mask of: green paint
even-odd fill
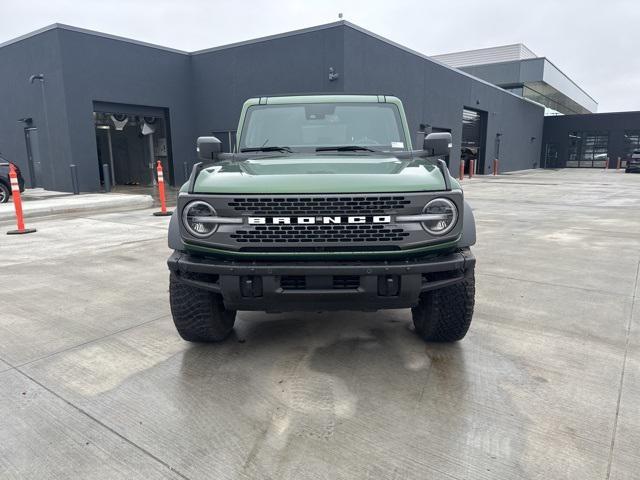
[[[400,160],[390,154],[375,154],[345,153],[341,155],[332,154],[303,154],[268,156],[237,162],[230,162],[216,165],[203,169],[197,179],[194,191],[198,193],[224,194],[311,193],[375,193],[433,191],[444,190],[444,179],[439,169],[430,160]]]

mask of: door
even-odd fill
[[[545,146],[545,152],[544,159],[543,168],[559,168],[558,160],[558,156],[559,158],[557,146],[555,143],[547,143]]]
[[[118,104],[105,104],[101,102],[94,102],[94,117],[98,162],[98,172],[102,176],[102,165],[109,164],[113,185],[144,186],[155,185],[156,179],[155,173],[157,161],[161,161],[165,172],[165,182],[172,182],[172,172],[171,143],[169,128],[169,113],[167,109]]]
[[[468,172],[470,161],[474,160],[474,173],[479,172],[483,175],[485,167],[485,154],[484,156],[486,133],[486,112],[463,108],[463,118],[461,148],[461,160],[465,160],[465,172]]]
[[[574,131],[569,133],[569,137],[568,156],[566,164],[567,167],[594,168],[604,168],[608,159],[609,131]]]
[[[24,129],[25,139],[28,161],[28,168],[30,179],[30,187],[32,188],[41,187],[42,169],[42,162],[39,145],[38,129],[34,127],[29,127]]]

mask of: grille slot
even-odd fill
[[[290,275],[288,276],[282,276],[280,279],[280,285],[283,290],[302,290],[306,289],[306,276]]]
[[[360,276],[341,275],[337,275],[333,277],[333,289],[355,289],[359,288],[360,284]]]
[[[400,227],[377,224],[348,224],[306,225],[292,224],[290,225],[263,225],[235,230],[237,231],[229,236],[239,243],[329,243],[392,242],[397,242],[401,241],[410,234]]]
[[[345,214],[369,215],[387,213],[403,209],[412,202],[403,196],[364,196],[332,197],[304,197],[290,198],[280,197],[258,198],[252,197],[234,198],[228,202],[227,206],[237,212],[256,215],[277,216],[304,215],[319,215],[340,213]]]

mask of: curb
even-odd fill
[[[35,200],[23,203],[24,218],[30,218],[66,214],[71,213],[105,211],[120,209],[138,210],[152,207],[154,202],[150,195],[101,194],[91,194],[71,197],[56,198],[49,200]],[[3,205],[0,209],[0,222],[15,220],[15,214],[12,201]]]

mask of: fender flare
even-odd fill
[[[470,247],[476,243],[476,235],[475,218],[471,207],[465,199],[464,204],[463,223],[464,221],[463,227],[462,236],[458,244],[460,248]]]
[[[176,209],[171,216],[169,224],[168,233],[168,245],[170,249],[181,251],[185,251],[185,246],[182,240],[180,232],[180,228],[178,214]]]

